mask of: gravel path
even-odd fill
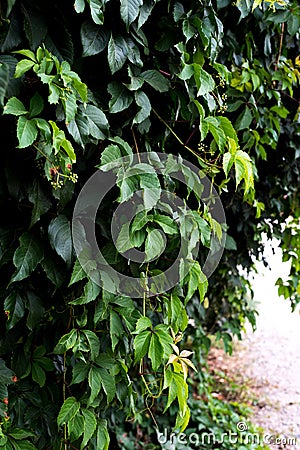
[[[272,270],[266,270],[262,264],[256,264],[260,274],[255,275],[253,283],[255,294],[255,301],[259,302],[258,308],[259,312],[257,323],[257,329],[254,333],[248,330],[241,351],[243,355],[243,364],[246,376],[252,380],[252,386],[257,394],[258,402],[254,410],[252,421],[263,428],[269,433],[283,436],[280,442],[269,447],[273,449],[278,449],[282,448],[300,450],[300,309],[291,314],[289,302],[278,296],[276,287],[274,285],[278,276],[284,277],[287,267],[281,261],[279,251],[274,256],[270,256],[270,249],[266,251]],[[295,438],[297,443],[288,440]]]

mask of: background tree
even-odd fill
[[[289,280],[278,280],[279,293],[290,299],[294,309],[299,300],[299,36],[300,8],[296,2],[254,1],[182,2],[151,0],[75,0],[76,4],[11,0],[3,3],[1,13],[0,101],[4,111],[1,118],[2,154],[0,196],[2,214],[0,233],[1,251],[0,414],[3,419],[0,431],[0,447],[7,449],[84,448],[107,449],[111,439],[111,448],[131,448],[129,443],[120,443],[122,433],[142,433],[146,447],[147,436],[171,421],[175,428],[185,430],[189,421],[189,406],[195,407],[187,393],[208,382],[200,364],[210,344],[209,335],[222,338],[228,351],[233,334],[239,336],[247,318],[255,327],[255,311],[245,299],[251,295],[251,286],[238,268],[252,269],[253,258],[262,254],[262,232],[279,239],[285,260],[292,261]],[[176,257],[179,240],[177,225],[165,215],[162,219],[154,203],[130,232],[130,246],[158,253],[161,245],[158,229],[165,231],[168,241],[166,253],[149,264],[128,264],[113,246],[110,232],[111,218],[117,203],[131,198],[137,189],[149,190],[149,184],[176,194],[191,204],[190,230],[183,236],[188,242],[194,229],[200,236],[201,251],[198,259],[186,261],[188,272],[178,287],[155,297],[133,298],[111,294],[86,277],[74,253],[71,236],[71,220],[75,202],[84,183],[100,167],[120,157],[149,151],[181,156],[196,165],[210,178],[221,196],[227,217],[228,233],[222,261],[208,283],[201,271],[211,236],[221,232],[211,215],[206,214],[200,198],[164,173],[148,179],[141,173],[116,186],[101,206],[96,225],[98,240],[110,264],[127,274],[142,276],[166,270],[168,260]],[[208,427],[220,413],[209,403],[202,406],[199,422]],[[199,372],[192,375],[195,364]]]

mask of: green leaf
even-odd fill
[[[249,129],[253,119],[253,116],[249,107],[247,105],[244,110],[238,117],[235,123],[235,129],[238,131],[245,129]]]
[[[83,439],[80,448],[82,450],[86,446],[96,430],[97,426],[97,422],[95,417],[95,413],[89,410],[83,409],[81,410],[84,420],[84,430]]]
[[[85,21],[82,25],[80,35],[83,48],[83,52],[82,56],[86,57],[98,54],[102,52],[106,47],[108,43],[109,37],[109,33],[104,29],[96,25],[89,21]]]
[[[152,334],[151,336],[149,348],[148,355],[151,361],[153,370],[157,371],[163,361],[163,347],[160,341],[158,336],[156,334]]]
[[[85,278],[87,278],[87,272],[81,264],[77,258],[76,260],[73,269],[70,282],[69,281],[69,286]],[[96,264],[95,266],[91,266],[95,268],[96,268]]]
[[[112,350],[114,351],[117,344],[122,337],[124,333],[124,329],[122,323],[122,322],[118,314],[113,310],[111,310],[110,313],[110,334],[112,345]]]
[[[226,137],[224,132],[220,125],[220,124],[217,118],[213,117],[208,117],[202,120],[202,122],[208,125],[209,129],[209,130],[213,136],[220,150],[223,150],[225,146],[226,142]]]
[[[91,13],[92,18],[94,22],[98,25],[103,25],[104,20],[103,7],[103,1],[101,0],[90,0],[89,2]]]
[[[22,115],[26,115],[28,112],[25,107],[23,103],[15,97],[11,97],[13,98],[10,98],[4,107],[3,112],[3,114],[10,114],[18,116]]]
[[[75,11],[78,13],[82,13],[84,11],[85,7],[85,0],[75,0],[74,7]]]
[[[151,331],[145,330],[135,336],[134,341],[134,355],[135,363],[139,362],[146,354],[148,351],[150,343]]]
[[[40,388],[44,386],[46,381],[46,377],[44,369],[36,362],[32,362],[32,380],[39,384]]]
[[[170,89],[170,84],[167,78],[165,77],[159,72],[155,70],[148,70],[141,73],[140,76],[143,79],[152,87],[159,92],[166,92]]]
[[[123,66],[127,58],[128,53],[128,49],[127,44],[124,38],[119,35],[115,36],[111,35],[108,45],[108,63],[112,74],[120,70]]]
[[[171,235],[178,234],[178,228],[175,222],[171,217],[159,214],[155,214],[154,217],[154,222],[158,223],[161,227],[165,233]]]
[[[13,53],[20,54],[26,57],[34,62],[37,62],[36,56],[33,51],[27,49],[23,49],[21,50],[13,51]]]
[[[102,140],[106,138],[105,133],[104,135],[103,131],[107,131],[109,127],[108,121],[105,115],[102,110],[93,105],[88,105],[86,108],[86,113],[88,121],[89,130],[89,134],[93,137],[97,139],[101,139]]]
[[[91,358],[92,361],[94,361],[97,357],[99,355],[100,347],[100,343],[99,339],[95,333],[89,330],[82,330],[82,332],[85,336],[88,342],[90,350]]]
[[[88,376],[88,381],[91,392],[89,399],[89,403],[93,403],[95,399],[98,395],[101,389],[102,383],[102,381],[99,368],[93,365],[90,369]]]
[[[95,283],[91,280],[89,280],[84,287],[84,292],[82,296],[68,303],[75,305],[81,305],[89,303],[93,301],[97,298],[99,294],[101,289],[99,285]],[[84,277],[82,278],[86,277],[86,273],[84,271]]]
[[[37,222],[38,222],[41,216],[47,212],[48,212],[52,205],[51,201],[47,197],[41,187],[40,183],[36,180],[34,180],[33,186],[30,188],[28,196],[29,200],[33,205],[31,216],[30,228]]]
[[[117,82],[112,82],[108,84],[108,89],[107,87],[108,92],[112,97],[110,101],[109,102],[109,107],[110,113],[117,113],[122,111],[128,108],[132,102],[133,101],[133,97],[125,86]]]
[[[28,232],[26,232],[19,238],[20,245],[14,253],[13,262],[17,270],[16,271],[11,280],[12,281],[19,281],[24,279],[31,275],[35,269],[37,265],[43,258],[43,250],[41,245],[39,241],[32,235]]]
[[[80,383],[85,380],[86,380],[88,373],[89,369],[89,365],[86,362],[82,361],[78,361],[73,368],[72,373],[72,380],[71,384],[76,384]]]
[[[12,384],[12,377],[15,375],[13,371],[7,367],[4,360],[0,358],[0,383],[4,385],[5,384]]]
[[[139,318],[136,325],[136,331],[138,334],[143,331],[150,327],[151,328],[152,328],[152,324],[151,320],[147,317],[143,316],[144,317]]]
[[[130,249],[134,247],[134,246],[131,240],[130,233],[129,228],[130,230],[130,225],[129,223],[125,223],[122,227],[118,235],[116,242],[116,247],[119,253],[124,253]]]
[[[214,89],[215,85],[215,83],[211,75],[203,69],[202,69],[200,65],[196,64],[193,64],[194,68],[194,77],[198,91],[196,96],[202,96],[210,92]]]
[[[113,162],[118,159],[122,157],[120,150],[118,146],[113,144],[111,144],[105,148],[101,155],[101,160],[100,167],[102,166],[110,163]]]
[[[134,93],[136,103],[140,108],[140,109],[134,118],[133,121],[134,124],[138,124],[142,122],[147,118],[150,116],[151,110],[151,104],[148,97],[144,92],[140,91]]]
[[[35,434],[30,431],[24,429],[16,428],[14,429],[13,429],[9,432],[9,436],[10,436],[17,440],[21,440],[33,437],[35,437]]]
[[[72,244],[71,229],[70,224],[67,218],[63,215],[60,215],[51,221],[49,225],[48,232],[50,243],[52,247],[57,253],[57,254],[61,256],[65,262],[69,265],[71,264],[72,256]]]
[[[103,389],[107,397],[107,403],[111,403],[113,399],[115,396],[116,391],[115,378],[111,375],[110,375],[108,371],[104,369],[100,369],[102,384]]]
[[[68,431],[71,438],[72,439],[76,440],[83,434],[84,430],[84,421],[83,416],[79,413],[77,413],[73,418],[68,421]]]
[[[37,137],[38,131],[36,124],[33,120],[29,120],[24,117],[25,116],[20,116],[17,123],[17,136],[19,143],[18,148],[25,148],[33,144]]]
[[[60,426],[67,423],[73,418],[74,418],[79,411],[80,407],[80,403],[76,401],[76,397],[68,397],[64,402],[61,408],[58,416],[57,421],[58,426]]]
[[[60,338],[60,339],[56,346],[55,345],[54,353],[60,354],[65,352],[70,349],[73,348],[77,340],[78,335],[77,334],[77,330],[73,328],[70,332]]]
[[[109,448],[110,439],[109,434],[107,428],[107,421],[103,419],[99,419],[98,422],[97,433],[96,446],[97,450],[108,450]]]
[[[21,319],[22,319],[25,313],[25,304],[24,300],[21,296],[17,291],[15,291],[11,293],[6,298],[4,302],[4,310],[8,312],[8,317],[6,326],[8,331],[9,330],[14,327],[15,324]]]
[[[131,23],[138,17],[139,13],[139,7],[143,4],[143,0],[120,0],[120,11],[121,17],[125,24],[127,28],[128,29]]]
[[[234,162],[234,157],[231,153],[227,152],[223,154],[223,169],[225,173],[226,177],[228,177],[229,172]]]
[[[17,65],[15,71],[14,77],[16,78],[20,78],[23,74],[30,70],[36,63],[36,62],[28,60],[21,60]]]
[[[0,63],[0,105],[2,106],[4,102],[4,98],[6,97],[7,93],[7,89],[9,84],[10,78],[10,70],[8,65],[1,62]]]
[[[43,99],[38,92],[36,92],[30,101],[29,113],[29,118],[31,118],[36,116],[41,113],[44,107],[44,103]]]
[[[150,261],[158,258],[163,251],[165,247],[165,239],[161,231],[157,229],[154,229],[149,232],[146,238],[145,245],[145,250],[147,261]]]

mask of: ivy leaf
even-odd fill
[[[107,403],[111,403],[114,397],[116,392],[116,388],[115,381],[114,377],[110,375],[108,371],[104,369],[99,369],[101,374],[102,386],[107,397]]]
[[[91,280],[89,280],[86,284],[84,288],[84,292],[82,296],[68,303],[75,305],[81,305],[89,303],[95,300],[99,294],[101,289],[100,286],[95,283]],[[86,273],[84,271],[84,277],[82,278],[86,277]],[[82,272],[77,272],[78,274]]]
[[[55,345],[54,353],[61,354],[74,347],[75,344],[77,339],[77,330],[73,329],[70,332],[60,338],[60,339],[56,346]]]
[[[97,422],[95,416],[95,415],[92,411],[85,409],[82,410],[82,415],[84,419],[84,430],[83,439],[80,448],[82,450],[87,444],[92,437],[97,427]]]
[[[83,48],[83,52],[82,56],[86,57],[98,54],[104,50],[107,45],[109,38],[109,33],[104,29],[96,25],[89,21],[85,21],[82,25],[80,35]]]
[[[122,157],[120,150],[118,146],[113,144],[109,144],[104,150],[101,155],[100,165],[99,167],[103,166],[112,162]]]
[[[109,102],[109,107],[110,113],[117,113],[122,111],[128,108],[132,102],[133,101],[133,97],[132,96],[125,86],[117,82],[113,82],[109,83],[108,88],[107,87],[108,92],[112,97]]]
[[[93,403],[95,399],[98,395],[101,389],[101,385],[102,381],[100,373],[100,369],[95,366],[92,366],[89,371],[88,378],[88,383],[91,390],[91,393],[89,399],[89,403]]]
[[[247,105],[244,110],[242,112],[238,117],[235,123],[235,129],[238,131],[245,129],[249,129],[250,126],[253,119],[253,116],[249,107]]]
[[[89,2],[91,13],[92,18],[94,22],[98,25],[103,25],[104,20],[103,7],[103,1],[101,0],[90,0]]]
[[[37,137],[38,131],[36,124],[33,120],[29,120],[24,117],[25,116],[20,116],[17,123],[17,136],[19,143],[18,148],[25,148],[33,144]]]
[[[22,280],[28,277],[35,269],[38,263],[40,263],[43,258],[43,251],[42,247],[40,243],[33,235],[26,231],[19,239],[20,245],[14,253],[13,262],[17,270],[11,280],[13,282]]]
[[[9,99],[4,107],[3,111],[3,115],[6,114],[11,114],[16,116],[25,115],[28,113],[23,103],[15,97],[13,97]]]
[[[130,230],[130,223],[127,223],[123,224],[117,238],[116,245],[116,247],[119,253],[124,253],[130,249],[134,246],[131,240],[130,235],[129,228]]]
[[[151,331],[145,330],[135,336],[134,341],[134,357],[135,363],[139,362],[146,354],[148,351],[150,343]]]
[[[136,329],[135,333],[141,334],[140,333],[148,328],[150,328],[152,327],[152,323],[150,319],[148,317],[142,316],[144,317],[140,317],[136,325]]]
[[[29,118],[35,117],[41,113],[44,107],[44,103],[43,99],[38,92],[36,92],[30,101],[29,113]]]
[[[79,413],[77,413],[73,418],[68,421],[68,431],[72,439],[76,440],[83,434],[84,430],[84,421],[83,416]]]
[[[3,105],[9,83],[10,76],[10,72],[9,67],[7,64],[0,62],[0,105]]]
[[[151,361],[153,370],[157,371],[159,367],[162,363],[163,355],[163,347],[160,341],[158,336],[156,334],[152,334],[151,336],[149,348],[148,355]]]
[[[33,361],[31,371],[32,369],[32,379],[41,387],[43,387],[45,385],[46,379],[46,375],[44,370],[38,363]]]
[[[39,221],[40,217],[44,214],[51,208],[52,204],[48,197],[44,193],[39,182],[35,179],[33,185],[29,191],[29,196],[28,194],[29,201],[33,204],[33,208],[31,216],[30,228],[37,222]]]
[[[203,69],[202,69],[200,65],[196,64],[193,64],[194,70],[194,77],[198,91],[196,96],[202,96],[210,92],[214,89],[215,85],[214,79],[213,79],[211,75]]]
[[[110,313],[110,334],[112,345],[112,350],[114,351],[117,344],[122,337],[124,333],[124,329],[122,323],[122,322],[118,314],[113,310],[111,310]]]
[[[145,245],[145,250],[147,261],[150,261],[155,259],[159,257],[163,251],[165,247],[166,241],[165,237],[160,230],[154,229],[148,233],[148,234],[146,238]]]
[[[63,215],[60,215],[51,221],[49,225],[48,232],[50,243],[52,247],[63,259],[66,263],[70,266],[72,258],[72,246],[71,229],[70,224],[67,218]]]
[[[112,74],[113,74],[122,68],[127,58],[128,53],[128,49],[127,44],[124,38],[119,35],[115,36],[111,35],[108,45],[108,63]]]
[[[79,411],[80,407],[80,403],[76,401],[76,397],[68,397],[64,402],[61,408],[58,416],[57,421],[58,426],[60,426],[69,422],[72,418],[76,416],[76,415]]]
[[[86,114],[88,121],[89,131],[89,135],[90,135],[96,139],[100,139],[104,140],[106,137],[103,131],[107,131],[109,126],[108,121],[105,114],[104,114],[102,110],[93,105],[88,105],[86,108]]]
[[[131,23],[138,17],[139,11],[139,7],[143,4],[143,0],[121,0],[120,3],[120,11],[121,17],[125,24],[127,28],[128,29]]]
[[[24,60],[19,61],[16,67],[14,76],[15,78],[19,78],[25,73],[31,69],[36,63],[35,61],[28,60],[22,59]]]
[[[154,217],[154,222],[158,223],[161,227],[165,233],[171,235],[178,234],[178,228],[176,224],[172,218],[168,216],[159,214],[155,214]]]
[[[134,118],[133,121],[134,124],[138,124],[142,122],[150,116],[151,110],[151,104],[148,97],[144,92],[140,91],[136,92],[135,93],[135,99],[136,103],[140,108],[140,109]]]
[[[167,78],[166,78],[159,72],[155,70],[148,70],[141,73],[140,76],[141,77],[152,87],[156,90],[160,92],[166,92],[170,89],[170,84]]]
[[[97,357],[99,355],[100,347],[100,343],[99,339],[95,333],[89,330],[83,330],[82,332],[85,336],[88,342],[90,350],[91,358],[92,361],[94,361]]]
[[[227,152],[223,154],[223,169],[225,173],[226,177],[228,177],[229,172],[234,162],[234,157],[231,153]]]
[[[109,434],[107,428],[107,421],[103,419],[99,419],[98,421],[97,434],[96,446],[97,450],[108,450],[109,448],[110,439]]]
[[[9,330],[14,327],[17,322],[24,316],[25,312],[25,304],[24,300],[21,296],[17,291],[13,291],[4,301],[4,310],[7,311],[8,317],[8,319],[6,325],[7,330]]]

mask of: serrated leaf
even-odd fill
[[[98,422],[97,434],[96,445],[97,450],[108,450],[109,446],[110,440],[109,434],[107,428],[107,421],[103,419],[99,419]]]
[[[4,98],[6,97],[7,93],[7,89],[9,84],[10,74],[10,70],[8,65],[0,62],[0,105],[2,106],[4,102]]]
[[[249,107],[247,105],[244,110],[242,112],[238,117],[235,123],[235,129],[238,131],[249,128],[252,122],[253,118],[253,116]]]
[[[120,150],[118,146],[113,144],[109,144],[104,150],[101,155],[101,160],[100,167],[104,165],[108,164],[115,161],[120,158],[122,157]]]
[[[165,247],[165,238],[160,230],[154,229],[148,233],[148,234],[146,238],[145,245],[145,250],[147,261],[150,261],[154,259],[158,258],[163,251]]]
[[[77,335],[77,330],[73,329],[70,332],[65,335],[61,337],[59,341],[55,347],[54,352],[55,353],[61,354],[74,347],[75,344],[78,336]]]
[[[43,258],[43,249],[39,241],[32,235],[28,232],[26,232],[19,238],[20,245],[14,253],[13,262],[17,270],[13,277],[11,281],[18,281],[22,280],[32,274],[35,269],[37,265]]]
[[[126,223],[124,224],[123,224],[117,238],[116,243],[116,247],[119,253],[124,253],[130,249],[133,248],[133,244],[131,240],[130,233],[130,223]]]
[[[97,357],[99,355],[100,347],[100,343],[99,339],[95,333],[89,330],[82,330],[81,333],[83,333],[85,336],[88,342],[90,350],[91,358],[92,361],[94,361]]]
[[[136,103],[140,108],[140,109],[136,115],[133,120],[133,123],[139,124],[149,117],[151,112],[151,104],[149,99],[147,95],[142,91],[138,91],[134,93]]]
[[[110,113],[117,113],[122,111],[128,108],[132,102],[133,101],[133,97],[126,87],[123,85],[117,82],[110,82],[107,89],[109,94],[113,97],[111,99],[109,102],[109,109]]]
[[[83,434],[84,430],[84,421],[83,416],[79,413],[77,413],[73,418],[68,421],[68,431],[71,437],[71,438],[76,440]]]
[[[7,324],[6,323],[7,330],[9,330],[14,327],[15,324],[24,316],[25,312],[25,304],[24,300],[21,296],[17,291],[14,291],[7,296],[4,302],[4,310],[9,312],[8,313],[8,317]],[[1,371],[1,366],[0,369]]]
[[[84,288],[84,292],[82,296],[70,302],[70,304],[79,305],[81,305],[89,303],[95,300],[99,294],[101,289],[99,285],[95,283],[91,280],[89,280],[86,284]],[[84,277],[86,277],[86,275],[84,272]]]
[[[25,73],[31,69],[36,63],[36,62],[29,60],[22,60],[20,61],[19,61],[16,67],[14,76],[15,78],[19,78]]]
[[[82,361],[78,361],[73,368],[72,373],[72,380],[71,384],[76,384],[80,383],[86,379],[89,369],[89,365],[85,363],[87,362]]]
[[[134,341],[134,347],[135,363],[139,361],[145,356],[148,351],[150,343],[151,331],[145,330],[135,336]]]
[[[152,323],[150,319],[147,317],[144,316],[139,318],[136,324],[136,332],[139,334],[143,331],[150,327],[152,327]]]
[[[123,66],[127,58],[128,53],[128,49],[127,44],[124,38],[119,35],[115,36],[111,35],[108,45],[108,63],[112,74],[120,70]]]
[[[229,173],[229,172],[234,162],[234,157],[231,153],[227,152],[223,154],[223,169],[226,176],[227,178]]]
[[[30,228],[37,222],[39,221],[40,217],[44,214],[51,208],[52,204],[48,198],[43,191],[39,182],[35,180],[29,192],[28,196],[29,200],[33,205],[31,217]]]
[[[54,219],[50,222],[48,230],[49,240],[52,247],[57,253],[57,254],[61,256],[65,262],[69,265],[71,264],[73,248],[72,244],[71,229],[70,224],[67,218],[63,215],[59,215]]]
[[[193,64],[194,68],[194,76],[198,91],[197,94],[198,96],[202,96],[210,92],[214,89],[215,85],[215,84],[214,80],[210,74],[203,69],[202,69],[200,65],[196,64]]]
[[[91,13],[92,18],[94,22],[98,25],[103,25],[104,19],[103,8],[103,4],[102,0],[90,0],[89,2]]]
[[[171,235],[178,234],[178,228],[175,222],[171,217],[159,214],[155,214],[154,217],[154,222],[158,223],[161,227],[165,233]]]
[[[82,13],[84,11],[85,7],[85,0],[75,0],[74,7],[75,11],[78,13]]]
[[[99,139],[105,140],[106,136],[103,132],[108,130],[109,126],[106,116],[101,109],[93,105],[88,105],[86,108],[86,113],[88,121],[89,131],[89,135],[90,135],[96,139],[101,140]]]
[[[107,397],[107,403],[111,403],[115,395],[116,391],[115,379],[114,378],[108,371],[104,369],[100,369],[102,384],[103,389]]]
[[[30,101],[29,113],[29,118],[31,118],[36,116],[41,113],[44,107],[44,103],[43,99],[38,92],[36,92]]]
[[[24,429],[16,428],[15,429],[11,429],[9,433],[10,436],[17,440],[21,440],[33,437],[35,437],[35,434],[30,431]]]
[[[157,335],[156,334],[152,334],[151,336],[149,348],[148,355],[151,361],[153,370],[157,371],[159,367],[162,363],[163,357],[163,347]]]
[[[23,103],[15,97],[13,97],[9,99],[4,107],[3,112],[3,114],[11,114],[17,116],[26,115],[28,112],[25,107]]]
[[[79,110],[76,114],[75,118],[70,121],[67,125],[68,132],[69,132],[75,141],[77,143],[83,147],[84,147],[87,141],[87,139],[89,135],[89,129],[88,118]]]
[[[124,334],[124,330],[121,319],[120,318],[118,314],[114,310],[110,310],[110,334],[112,345],[112,350],[114,351],[116,346],[123,335]]]
[[[81,411],[84,419],[84,430],[83,439],[80,448],[82,450],[87,444],[92,437],[97,427],[97,422],[95,417],[95,413],[89,410],[84,409]]]
[[[25,116],[20,116],[17,123],[17,136],[19,143],[18,148],[25,148],[33,144],[37,137],[38,131],[36,124],[33,120],[29,120],[24,117]]]
[[[76,397],[68,397],[64,402],[60,410],[59,414],[57,418],[57,422],[58,426],[68,423],[68,421],[72,419],[79,411],[80,407],[80,403],[76,401]]]
[[[93,402],[98,395],[101,389],[101,385],[102,381],[100,373],[100,369],[95,366],[92,366],[89,371],[88,378],[88,383],[91,390],[91,393],[89,399],[90,403],[94,403]]]
[[[89,21],[85,21],[82,25],[80,33],[83,48],[83,52],[82,56],[86,57],[98,54],[102,52],[106,47],[108,43],[109,38],[109,34],[107,30],[103,29]]]
[[[155,70],[148,70],[141,73],[140,76],[143,79],[152,87],[156,90],[160,92],[166,92],[170,89],[170,84],[167,78],[165,77],[159,72]]]
[[[143,0],[120,0],[120,11],[121,17],[127,27],[127,29],[134,20],[138,17],[139,13],[139,7],[143,4]]]
[[[32,366],[31,371],[33,381],[34,381],[39,384],[40,388],[44,386],[46,381],[46,377],[44,369],[36,362],[32,362]]]

